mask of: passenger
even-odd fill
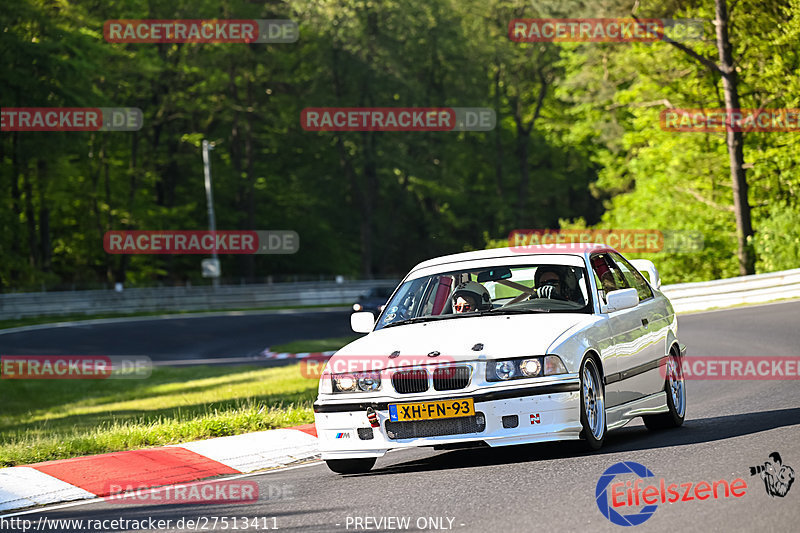
[[[486,310],[491,309],[491,299],[488,291],[484,286],[474,281],[470,281],[459,284],[456,288],[452,297],[454,313],[464,313],[479,310]]]

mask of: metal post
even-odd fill
[[[213,194],[211,184],[211,174],[210,167],[209,150],[213,150],[215,143],[210,143],[206,140],[202,140],[202,154],[204,166],[204,177],[209,219],[209,229],[212,234],[216,231],[216,226],[213,202]],[[212,283],[214,287],[219,287],[219,276],[212,277]],[[215,263],[219,260],[215,249],[211,256]]]

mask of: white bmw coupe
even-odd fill
[[[659,291],[660,279],[652,261],[627,261],[617,251],[597,244],[528,246],[523,253],[511,248],[462,253],[425,261],[412,269],[395,291],[377,320],[372,313],[352,313],[350,322],[355,332],[370,333],[339,350],[328,362],[320,378],[318,398],[313,407],[323,460],[338,474],[366,472],[390,449],[426,446],[457,447],[469,442],[500,446],[580,438],[591,450],[601,448],[607,431],[619,428],[640,415],[649,429],[681,426],[685,417],[686,395],[680,362],[685,350],[678,342],[676,316],[668,299]],[[649,275],[647,280],[634,265]]]

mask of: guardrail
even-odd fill
[[[706,282],[675,284],[661,287],[662,292],[670,299],[676,312],[687,311],[697,311],[720,307],[727,307],[732,305],[761,303],[782,298],[800,298],[800,269],[793,269],[784,271],[731,278]]]
[[[108,290],[6,294],[0,295],[0,319],[11,319],[34,316],[54,316],[74,314],[91,314],[166,311],[193,311],[315,305],[339,305],[352,303],[366,290],[376,287],[395,287],[399,280],[369,280],[365,281],[281,283],[214,287],[208,286],[129,289],[119,292]],[[667,285],[660,288],[671,301],[676,311],[696,311],[733,305],[759,303],[781,298],[800,298],[800,268],[786,271],[703,282]]]
[[[280,283],[228,286],[172,287],[128,289],[118,292],[111,290],[100,290],[65,292],[18,293],[0,295],[0,319],[12,319],[35,316],[53,316],[77,314],[132,313],[136,312],[224,310],[288,306],[327,305],[338,305],[352,303],[366,290],[376,287],[394,288],[400,280],[367,280],[365,281]]]

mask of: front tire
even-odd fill
[[[373,467],[376,462],[376,458],[345,459],[338,459],[326,460],[326,463],[330,470],[339,474],[353,474],[366,473]]]
[[[667,362],[665,384],[664,389],[667,396],[667,403],[669,411],[665,413],[654,415],[643,416],[643,420],[646,427],[650,430],[658,430],[672,428],[681,426],[684,421],[686,405],[686,395],[684,378],[680,358],[673,352],[671,352]]]
[[[605,412],[604,391],[602,380],[596,361],[591,357],[586,357],[581,366],[581,414],[580,418],[583,429],[581,434],[589,450],[597,450],[602,447],[607,429]]]

